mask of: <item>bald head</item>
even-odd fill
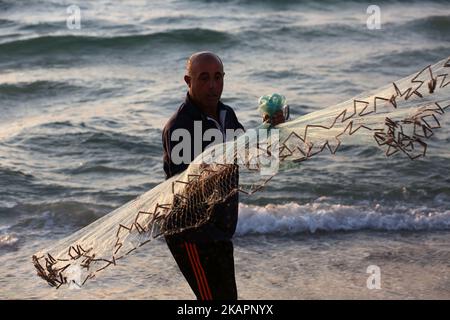
[[[193,72],[197,71],[196,70],[196,66],[203,63],[213,62],[217,62],[221,67],[223,73],[223,64],[219,56],[211,52],[207,51],[203,51],[201,52],[197,52],[191,55],[188,59],[186,65],[186,75],[193,77]]]
[[[186,64],[186,72],[184,79],[189,88],[189,95],[196,105],[206,114],[215,118],[217,117],[217,108],[223,89],[223,79],[224,77],[223,64],[220,58],[212,52],[205,51],[203,52],[198,52],[191,55]]]

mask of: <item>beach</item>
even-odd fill
[[[183,78],[186,59],[195,51],[210,50],[222,57],[225,70],[225,85],[221,100],[234,109],[239,120],[247,129],[256,127],[262,122],[257,107],[259,96],[276,92],[287,97],[292,119],[334,105],[407,76],[450,55],[450,8],[446,1],[379,1],[381,29],[368,28],[368,3],[361,1],[253,1],[249,0],[211,1],[98,1],[79,4],[81,16],[79,28],[69,27],[71,2],[58,0],[20,1],[0,0],[0,299],[195,299],[162,238],[157,239],[80,289],[53,289],[37,276],[30,259],[33,254],[82,228],[164,181],[161,134],[165,123],[184,100],[187,91]],[[375,145],[347,148],[335,155],[325,154],[299,164],[283,168],[264,189],[250,196],[241,194],[238,226],[234,238],[237,287],[241,299],[450,299],[450,118],[447,112],[430,140],[426,157],[412,161],[401,153],[389,158]],[[372,287],[368,282],[374,265],[379,272],[380,287]]]

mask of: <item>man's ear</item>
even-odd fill
[[[191,86],[191,77],[187,75],[184,76],[184,80],[190,89]]]

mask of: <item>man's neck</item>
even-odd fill
[[[215,107],[207,107],[203,106],[192,99],[191,95],[190,98],[197,108],[198,107],[201,111],[202,113],[209,117],[215,119],[213,120],[219,121],[218,109],[219,109],[217,104]]]

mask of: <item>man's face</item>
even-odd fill
[[[200,58],[193,62],[191,69],[191,76],[185,76],[185,80],[189,87],[189,93],[194,102],[200,106],[200,107],[214,110],[219,102],[223,89],[223,83],[224,73],[222,64],[216,59],[212,57],[207,57],[203,58]]]

